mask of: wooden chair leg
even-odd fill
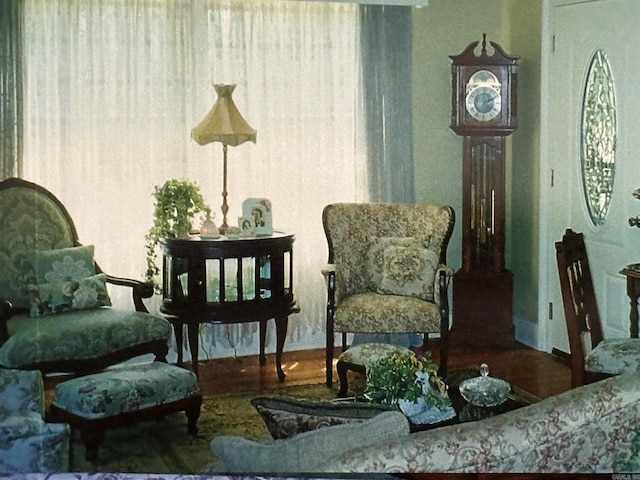
[[[325,368],[326,372],[326,384],[329,388],[332,386],[333,372],[333,356],[334,352],[333,331],[327,331],[326,338],[326,348],[325,346],[326,354]]]

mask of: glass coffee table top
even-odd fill
[[[433,424],[411,424],[411,433],[419,431],[427,430],[449,425],[480,420],[505,413],[535,403],[538,399],[513,386],[509,390],[504,401],[492,406],[479,406],[469,403],[463,396],[460,391],[460,387],[465,381],[481,377],[480,371],[478,367],[458,370],[454,370],[448,381],[449,388],[448,393],[454,408],[457,414],[455,418],[447,421]]]

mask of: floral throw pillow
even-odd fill
[[[33,268],[35,275],[37,284],[47,283],[51,284],[65,282],[71,280],[77,280],[95,275],[96,273],[94,259],[94,245],[88,245],[54,250],[45,250],[30,252],[27,256]]]
[[[381,237],[372,239],[368,257],[368,270],[371,289],[379,293],[414,297],[433,302],[435,275],[439,261],[439,245],[436,250],[433,238],[421,239],[413,237]]]
[[[74,310],[91,309],[103,306],[111,306],[111,301],[107,291],[105,274],[99,274],[90,277],[62,282],[31,285],[27,287],[30,298],[30,315],[33,317],[50,315]]]

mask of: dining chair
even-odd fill
[[[611,376],[640,370],[640,338],[604,338],[593,281],[583,234],[567,228],[561,240],[555,243],[558,270],[570,351],[572,376],[572,388],[603,379]]]

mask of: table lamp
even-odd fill
[[[198,125],[191,130],[191,137],[200,145],[205,145],[212,142],[219,142],[223,144],[223,189],[222,193],[223,201],[221,208],[223,215],[223,222],[219,229],[220,233],[224,233],[228,227],[227,220],[227,213],[229,209],[227,201],[227,146],[236,146],[248,141],[256,142],[257,131],[246,122],[238,110],[232,98],[232,93],[236,85],[213,84],[218,97],[212,108]]]

